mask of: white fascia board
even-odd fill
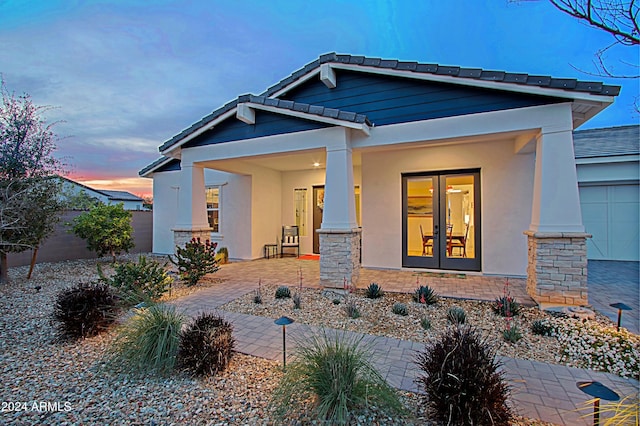
[[[233,108],[206,125],[199,129],[187,135],[182,139],[175,143],[165,150],[160,152],[162,155],[166,155],[171,156],[171,152],[180,147],[184,144],[214,127],[219,123],[232,116],[236,113],[237,108]]]
[[[458,116],[373,127],[369,137],[364,138],[354,134],[352,140],[352,148],[359,148],[380,147],[404,143],[437,141],[462,139],[495,134],[496,135],[514,132],[528,132],[533,131],[546,133],[572,130],[571,117],[571,103],[555,104]]]
[[[320,73],[320,67],[318,67],[303,76],[302,76],[295,81],[281,89],[275,92],[268,97],[272,98],[276,98],[303,83],[307,81]]]
[[[245,106],[253,109],[257,109],[270,112],[277,114],[286,115],[307,120],[321,122],[334,125],[353,129],[362,131],[366,135],[370,135],[370,129],[368,125],[364,123],[356,123],[349,121],[342,120],[292,110],[248,102],[246,103],[239,104],[239,106]]]
[[[596,164],[611,163],[634,162],[640,162],[640,155],[624,155],[608,156],[592,157],[582,158],[576,159],[576,164]]]
[[[350,64],[332,63],[333,68],[384,75],[452,84],[523,93],[564,98],[575,100],[581,100],[608,103],[613,103],[615,97],[611,96],[590,94],[586,92],[570,91],[566,91],[561,89],[549,88],[512,83],[468,78],[407,71],[355,65]]]

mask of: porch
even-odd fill
[[[378,284],[387,292],[398,292],[411,293],[420,285],[430,285],[440,296],[492,301],[503,294],[506,277],[494,276],[483,276],[460,273],[432,273],[414,270],[400,270],[361,268],[356,289],[365,289],[372,281]],[[237,262],[224,265],[214,276],[223,280],[230,292],[240,288],[257,288],[260,280],[263,285],[286,285],[292,287],[299,285],[298,277],[302,272],[302,286],[309,288],[322,288],[320,284],[320,262],[315,260],[300,260],[293,258],[274,258]],[[526,291],[526,278],[509,278],[510,293],[518,302],[532,306],[536,304]]]

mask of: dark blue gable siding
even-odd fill
[[[176,159],[173,159],[166,164],[158,168],[155,172],[180,171],[181,169],[181,164],[180,160]]]
[[[297,102],[328,107],[367,115],[370,121],[378,126],[392,124],[485,112],[518,108],[562,102],[562,99],[503,91],[366,73],[337,70],[337,88],[329,89],[317,78],[313,78],[279,97]],[[249,125],[233,117],[228,118],[211,130],[195,138],[183,146],[186,148],[309,130],[330,127],[331,125],[314,121],[301,119],[285,115],[256,110],[256,124]]]
[[[364,114],[376,125],[382,125],[446,117],[556,103],[562,101],[555,98],[449,84],[432,82],[397,77],[337,70],[337,88],[330,89],[317,79],[312,79],[284,94],[280,98],[308,104],[319,105]]]
[[[207,132],[195,138],[183,146],[186,148],[221,143],[231,141],[249,139],[272,135],[297,132],[322,128],[331,126],[327,124],[259,110],[255,110],[256,116],[255,124],[249,125],[241,121],[234,117],[230,117]]]

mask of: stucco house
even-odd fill
[[[154,179],[154,252],[169,253],[194,236],[211,239],[228,248],[231,258],[254,259],[262,256],[264,244],[278,242],[283,225],[298,225],[301,253],[320,253],[320,284],[335,288],[358,279],[360,267],[467,271],[486,275],[527,276],[529,293],[539,302],[586,303],[586,237],[580,209],[572,131],[611,104],[621,88],[596,82],[329,53],[301,68],[259,95],[241,95],[160,145],[161,158],[140,171],[140,175]]]
[[[144,210],[144,201],[142,198],[130,193],[126,191],[121,191],[96,189],[72,180],[61,176],[63,185],[62,190],[63,194],[75,195],[81,192],[107,205],[123,204],[123,208],[126,210]]]

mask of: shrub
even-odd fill
[[[329,335],[324,330],[322,334],[312,336],[299,343],[296,354],[296,361],[288,366],[283,378],[274,392],[271,403],[277,416],[282,419],[288,415],[294,415],[306,409],[310,399],[314,401],[312,417],[322,420],[322,424],[346,424],[357,410],[373,404],[390,415],[402,412],[402,406],[394,389],[390,387],[376,370],[370,360],[374,359],[370,347],[362,345],[362,337],[352,337],[345,333],[337,333]]]
[[[516,325],[512,325],[502,331],[503,337],[505,341],[512,343],[516,343],[523,337],[520,331]]]
[[[347,299],[349,300],[345,300],[345,304],[343,308],[347,316],[352,319],[355,319],[360,317],[360,312],[355,302],[355,300],[351,299]]]
[[[200,238],[193,238],[190,242],[186,243],[184,248],[176,246],[175,261],[172,256],[168,259],[177,266],[180,277],[185,282],[187,286],[194,286],[205,274],[217,272],[218,268],[217,262],[215,256],[215,249],[218,243],[212,243],[208,240],[204,243],[200,242]]]
[[[415,302],[430,305],[437,303],[439,297],[432,288],[427,285],[421,286],[416,289],[414,293],[413,298]]]
[[[72,339],[93,336],[107,329],[115,321],[118,311],[119,298],[111,288],[105,284],[96,282],[79,284],[61,291],[57,294],[53,310],[53,316],[59,322],[58,333],[59,337]]]
[[[212,375],[224,370],[232,357],[235,341],[232,336],[233,326],[219,316],[209,313],[202,313],[191,322],[180,334],[180,343],[177,361],[177,366],[182,370],[186,371],[195,376],[203,376]]]
[[[301,309],[301,303],[302,299],[300,293],[295,293],[292,299],[294,304],[294,309]]]
[[[422,317],[420,322],[421,326],[424,330],[427,330],[431,329],[431,322],[428,318],[424,317]]]
[[[550,336],[552,335],[553,327],[545,321],[543,320],[536,320],[532,323],[531,328],[531,330],[533,334],[544,336]]]
[[[166,374],[174,368],[179,347],[180,339],[180,331],[185,319],[184,315],[177,312],[174,306],[162,304],[158,304],[147,308],[139,310],[119,331],[112,348],[110,362],[125,365],[135,372],[149,372],[161,374]]]
[[[131,212],[124,209],[122,204],[112,205],[99,204],[89,210],[73,219],[72,228],[73,233],[86,241],[88,250],[97,252],[99,256],[110,254],[115,262],[117,255],[134,247],[133,236],[133,229],[131,223]]]
[[[418,376],[417,381],[425,390],[424,402],[429,406],[436,420],[453,425],[508,425],[511,417],[510,410],[506,404],[509,392],[499,368],[501,364],[495,360],[495,351],[486,339],[481,337],[480,333],[467,326],[448,328],[434,343],[428,343],[424,351],[417,354],[416,362],[423,374]]]
[[[106,277],[102,271],[100,265],[98,265],[98,271],[101,281],[116,289],[119,293],[123,301],[130,306],[143,302],[149,303],[158,299],[170,288],[173,280],[164,269],[164,266],[153,260],[147,261],[146,257],[140,255],[138,263],[130,262],[116,265],[114,274],[110,277]]]
[[[497,298],[494,302],[492,308],[495,314],[500,315],[504,317],[511,316],[515,316],[519,314],[521,310],[521,306],[515,299],[508,295]]]
[[[379,298],[383,296],[383,292],[381,287],[376,283],[370,283],[370,284],[367,288],[366,293],[366,297],[372,299],[374,299]]]
[[[403,303],[395,303],[392,307],[392,312],[397,315],[406,316],[408,315],[408,311],[407,306]]]
[[[341,303],[340,299],[336,298],[332,300],[332,303],[335,305],[339,305]]]
[[[451,324],[458,325],[465,324],[466,320],[466,314],[463,308],[455,306],[448,309],[447,314],[447,319]]]
[[[275,298],[278,299],[290,298],[291,294],[290,290],[288,286],[279,286],[276,290],[275,294]]]

